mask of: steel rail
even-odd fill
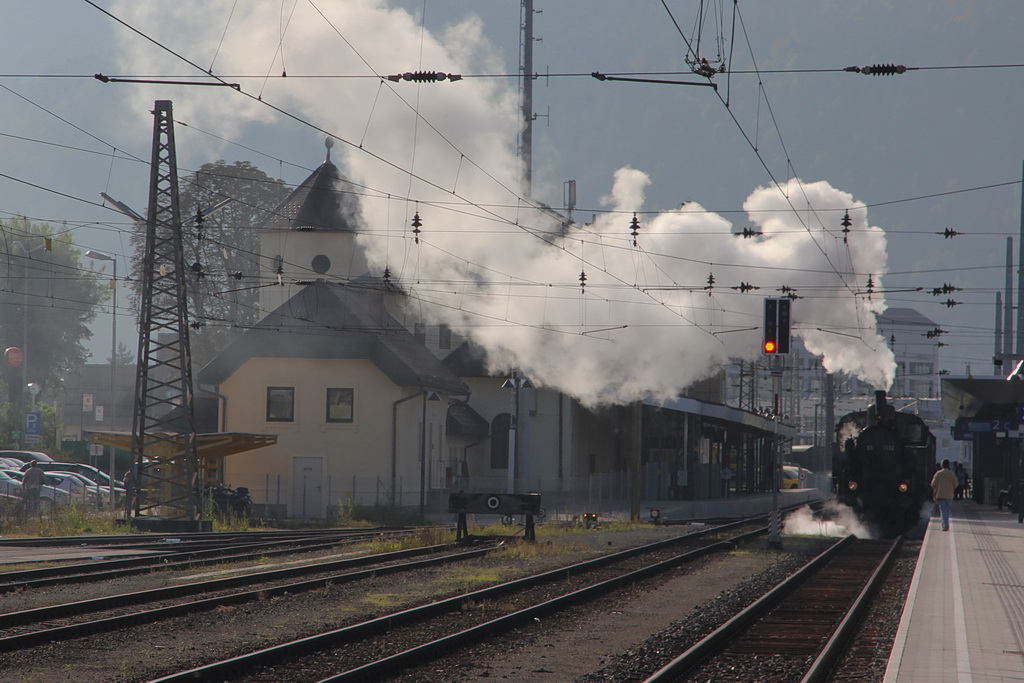
[[[856,540],[856,536],[848,535],[806,564],[802,568],[678,656],[646,679],[643,683],[669,683],[677,680],[688,671],[696,667],[722,649],[732,640],[779,604],[809,579],[820,571],[824,565],[846,551]],[[888,561],[894,552],[891,546],[883,561]],[[877,564],[871,578],[880,573]]]
[[[435,545],[302,565],[288,568],[246,573],[224,578],[150,589],[0,614],[0,628],[8,628],[53,619],[179,598],[255,584],[282,580],[315,573],[322,573],[403,560],[428,554],[439,553],[452,547],[448,545]],[[0,650],[4,649],[5,638],[0,638]],[[477,552],[481,553],[488,552],[490,547]],[[381,567],[375,567],[372,571],[382,571]]]
[[[192,541],[200,542],[265,537],[300,537],[304,535],[316,535],[328,532],[354,532],[358,533],[377,531],[416,531],[424,527],[344,527],[346,528],[303,530],[266,530],[215,532],[188,532],[176,534],[166,533],[142,533],[26,538],[6,538],[0,541],[0,547],[59,547],[63,546],[74,547],[90,546],[107,547],[117,547],[152,544],[163,544],[169,541],[186,543]]]
[[[492,551],[493,547],[440,557],[382,566],[294,583],[250,590],[232,594],[212,597],[120,615],[22,633],[0,638],[0,653],[46,643],[108,631],[230,605],[240,604],[287,594],[292,594],[383,575],[398,573],[474,558]],[[211,582],[201,582],[184,586],[158,589],[123,595],[0,615],[0,618],[23,616],[37,622],[84,611],[98,611],[137,603],[116,601],[139,599],[153,601],[182,596],[177,589],[200,589]],[[239,577],[230,581],[255,578],[263,579],[269,573]],[[24,621],[2,624],[6,626],[23,625]],[[386,554],[391,558],[407,551]],[[68,613],[67,608],[79,611]]]
[[[4,573],[0,574],[0,594],[32,588],[102,580],[150,572],[155,569],[168,570],[195,567],[232,561],[239,562],[265,557],[314,552],[380,537],[381,532],[362,535],[321,536],[316,538],[275,541],[271,543],[254,543],[217,549],[184,551],[139,557],[108,559],[85,563]],[[407,532],[392,532],[401,535]]]
[[[266,664],[272,664],[307,653],[338,646],[389,631],[393,628],[461,609],[465,604],[490,600],[534,586],[561,580],[647,553],[664,550],[683,541],[699,539],[710,534],[721,533],[724,528],[714,528],[645,545],[452,597],[305,638],[300,639],[156,679],[150,683],[166,683],[202,680],[223,680],[235,672]],[[519,623],[596,596],[614,588],[652,575],[714,552],[734,549],[739,541],[768,532],[766,526],[731,539],[713,542],[703,547],[570,593],[403,652],[338,675],[366,679],[387,671],[423,662],[425,658],[450,651],[453,646],[468,643],[497,630],[511,628]],[[733,527],[751,522],[741,521],[726,526]]]
[[[875,570],[836,630],[812,664],[800,683],[821,683],[827,680],[833,668],[849,645],[875,596],[885,581],[903,543],[903,537],[899,537]]]

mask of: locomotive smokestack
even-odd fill
[[[875,426],[881,422],[885,417],[888,405],[885,390],[875,390],[875,400],[874,405],[869,407],[867,411],[867,427]]]

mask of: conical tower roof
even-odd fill
[[[346,178],[330,160],[329,143],[327,159],[277,207],[260,227],[264,230],[288,230],[334,232],[358,232],[362,222],[359,204],[354,185]]]

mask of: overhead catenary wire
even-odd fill
[[[761,72],[764,73],[768,73],[766,72]]]

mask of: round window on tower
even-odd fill
[[[311,266],[314,271],[319,274],[325,274],[330,269],[331,263],[330,259],[326,255],[320,254],[313,258]]]

